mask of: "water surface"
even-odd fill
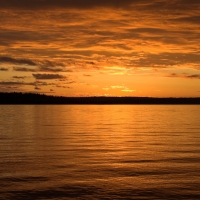
[[[140,105],[73,105],[47,105],[43,106],[35,105],[18,106],[13,105],[0,106],[0,199],[125,199],[200,199],[200,106]]]

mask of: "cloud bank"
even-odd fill
[[[132,84],[138,85],[137,91],[141,91],[138,86],[144,84],[145,80],[149,80],[148,84],[154,84],[150,87],[156,87],[154,83],[149,81],[153,77],[163,77],[167,74],[178,74],[187,73],[191,80],[198,80],[198,76],[200,68],[200,33],[199,24],[200,16],[199,12],[200,8],[200,1],[196,0],[187,1],[185,0],[174,0],[170,1],[164,0],[105,0],[56,0],[2,0],[0,3],[1,21],[0,26],[0,82],[7,83],[11,82],[10,77],[16,79],[20,77],[28,77],[23,80],[27,83],[35,80],[46,80],[55,86],[59,79],[66,81],[70,78],[76,88],[73,94],[91,93],[95,94],[103,91],[94,92],[89,86],[97,85],[101,88],[111,88],[112,85],[129,84],[127,87],[132,89]],[[53,89],[61,93],[60,87],[64,89],[65,85],[56,85],[59,86]],[[157,85],[165,85],[158,80]],[[110,76],[122,76],[115,79]],[[41,85],[37,88],[44,89]],[[173,76],[179,80],[179,76]],[[180,84],[177,83],[177,91]],[[186,83],[182,83],[184,89]],[[128,78],[132,76],[132,81]],[[195,86],[191,84],[191,88]]]

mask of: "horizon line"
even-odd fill
[[[72,98],[157,98],[161,99],[170,98],[176,98],[174,99],[181,98],[200,98],[200,97],[180,97],[182,96],[176,97],[172,96],[164,97],[148,96],[108,96],[104,95],[100,96],[72,96],[54,95],[51,95],[51,93],[47,94],[49,93],[45,93],[31,92],[3,92],[1,90],[0,94],[2,93],[11,94],[15,93],[16,94],[28,94],[43,95],[51,97],[55,97]]]

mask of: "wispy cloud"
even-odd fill
[[[131,92],[129,93],[134,92],[137,90],[130,89],[127,87],[123,85],[117,85],[109,87],[101,88],[106,91],[113,90],[121,90],[123,92]]]
[[[124,86],[117,85],[115,86],[111,86],[112,89],[124,89],[126,87]]]
[[[121,91],[124,92],[131,92],[129,93],[135,92],[135,90],[125,89]]]

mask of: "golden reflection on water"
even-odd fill
[[[4,198],[9,195],[15,198],[17,192],[26,197],[34,192],[37,198],[47,198],[49,193],[52,198],[73,197],[82,199],[89,198],[119,198],[126,197],[145,198],[150,194],[153,199],[168,196],[175,199],[176,195],[186,198],[189,194],[194,200],[199,194],[198,186],[199,182],[200,140],[199,132],[200,106],[188,106],[99,106],[35,106],[31,106],[0,106],[1,116],[0,120],[1,130],[0,137],[1,141],[0,146],[0,168],[1,176],[0,183],[3,183]],[[77,196],[77,191],[82,191],[81,196]],[[58,195],[52,195],[51,191]]]

